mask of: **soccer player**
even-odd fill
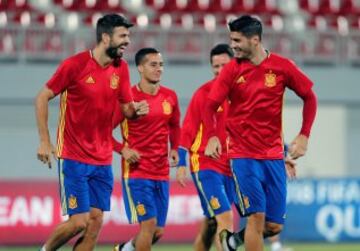
[[[40,250],[57,250],[73,237],[82,232],[82,236],[75,243],[74,250],[93,250],[103,221],[103,211],[110,211],[110,198],[113,188],[113,177],[111,165],[112,159],[112,119],[115,107],[119,101],[122,105],[122,110],[125,116],[132,118],[138,115],[148,114],[147,102],[133,103],[130,87],[128,64],[121,58],[125,49],[129,43],[129,29],[132,25],[125,17],[111,13],[99,19],[96,29],[97,46],[92,50],[84,51],[69,58],[62,62],[55,73],[36,97],[36,117],[40,140],[37,156],[39,160],[51,167],[51,155],[57,153],[59,168],[59,176],[61,195],[61,202],[63,213],[69,215],[69,219],[58,226]],[[47,123],[48,115],[48,102],[60,93],[60,117],[58,130],[57,149],[51,144]]]
[[[213,159],[204,155],[204,151],[207,143],[207,130],[202,121],[202,110],[205,104],[212,85],[216,77],[225,65],[230,62],[233,56],[233,52],[229,45],[225,44],[218,44],[211,50],[210,57],[210,62],[214,76],[214,78],[203,85],[195,92],[188,107],[186,115],[183,122],[179,152],[180,161],[177,171],[177,180],[183,186],[185,186],[186,174],[186,156],[188,151],[190,151],[190,162],[192,177],[198,192],[205,218],[202,222],[200,230],[195,240],[194,247],[195,251],[202,251],[209,250],[214,240],[217,251],[223,250],[218,235],[223,228],[232,231],[233,227],[233,217],[231,207],[235,194],[235,188],[228,160],[225,153],[218,159]],[[218,107],[216,115],[219,124],[218,131],[222,146],[225,147],[226,141],[225,123],[228,107],[228,101],[226,100]]]
[[[121,115],[114,118],[114,126],[121,124],[122,135],[124,140],[123,144],[114,142],[114,150],[122,154],[122,186],[126,212],[130,223],[140,222],[140,232],[132,239],[125,243],[115,246],[113,250],[128,250],[146,251],[151,250],[151,245],[158,241],[163,234],[167,215],[169,200],[169,156],[172,167],[178,164],[178,149],[180,134],[180,113],[177,95],[174,91],[160,84],[163,68],[163,60],[161,54],[155,48],[143,48],[136,53],[135,60],[140,76],[140,82],[132,87],[132,93],[135,101],[146,100],[149,105],[149,114],[136,120],[127,120]]]
[[[209,140],[204,154],[218,159],[223,151],[221,141],[216,133],[216,119],[215,114],[219,106],[228,98],[230,102],[226,126],[229,137],[228,144],[229,149],[228,153],[239,199],[239,205],[242,215],[248,216],[247,227],[240,232],[240,238],[234,238],[229,231],[225,230],[220,233],[224,250],[235,250],[238,243],[244,241],[246,251],[258,251],[263,250],[263,238],[278,234],[282,229],[285,217],[286,197],[286,172],[283,158],[282,115],[283,98],[286,87],[294,91],[303,101],[303,118],[301,130],[290,146],[289,153],[292,158],[297,159],[305,154],[312,125],[316,115],[317,103],[316,97],[312,89],[313,84],[309,78],[290,60],[265,50],[262,44],[262,23],[257,19],[247,15],[237,18],[229,23],[231,47],[234,51],[235,59],[225,66],[213,85],[208,98],[208,102],[204,110],[204,127],[208,128]]]

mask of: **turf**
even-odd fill
[[[343,244],[327,244],[323,243],[313,244],[297,244],[299,243],[288,244],[288,246],[293,248],[293,251],[360,251],[360,241],[359,243]],[[191,245],[157,245],[153,247],[152,251],[192,251]],[[35,251],[40,249],[37,247],[0,247],[0,251]],[[96,249],[96,251],[112,251],[112,246],[101,246]],[[67,251],[71,251],[70,247],[60,249],[60,250]],[[245,249],[241,248],[238,250],[242,251]],[[268,247],[266,250],[269,251]]]

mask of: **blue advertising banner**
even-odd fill
[[[360,179],[351,178],[347,179],[299,179],[288,183],[287,210],[287,216],[284,230],[282,234],[282,238],[293,241],[328,241],[332,242],[341,241],[360,241]]]

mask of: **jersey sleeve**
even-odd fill
[[[121,76],[120,83],[120,87],[118,99],[120,103],[129,103],[133,101],[133,96],[132,98],[130,79],[129,72],[129,68],[127,63],[125,62],[127,61],[123,61],[121,67],[121,71],[120,78]]]
[[[180,138],[180,112],[178,99],[176,94],[174,93],[173,92],[173,97],[175,101],[174,107],[173,108],[173,112],[170,119],[169,123],[170,129],[170,141],[171,149],[178,149]]]
[[[117,129],[120,124],[125,118],[121,110],[120,104],[118,102],[115,107],[113,117],[113,121],[112,121],[114,130],[116,127]],[[116,152],[120,153],[124,146],[124,144],[119,141],[113,136],[112,138],[113,150]]]
[[[63,61],[57,69],[56,71],[50,79],[46,84],[47,87],[51,90],[52,90],[55,95],[55,96],[64,91],[73,83],[74,77],[74,70],[75,70],[70,60],[68,59],[64,61]]]
[[[213,84],[210,92],[208,97],[212,100],[219,104],[222,104],[224,100],[228,97],[230,91],[233,84],[233,75],[234,63],[232,60],[230,63],[226,64],[222,70],[219,75],[215,80]]]
[[[289,60],[286,68],[287,70],[287,75],[288,79],[287,83],[287,87],[291,89],[299,96],[305,96],[308,91],[312,88],[313,84],[313,83],[298,66],[294,65],[296,64],[290,60]]]
[[[201,103],[202,99],[202,92],[198,90],[193,96],[188,106],[185,117],[184,118],[181,131],[181,135],[180,146],[185,148],[189,150],[196,136],[196,135],[201,123],[202,114],[201,113],[201,108],[205,105]]]

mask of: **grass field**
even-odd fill
[[[295,243],[287,245],[293,248],[293,251],[360,251],[360,241],[359,243],[345,244],[326,244],[322,243],[316,244],[301,244]],[[153,247],[152,251],[192,251],[191,245],[158,245]],[[35,251],[39,249],[38,247],[0,247],[0,251]],[[102,246],[95,249],[98,251],[112,251],[112,246]],[[67,251],[71,251],[71,248],[64,248],[60,250]],[[238,250],[242,251],[245,249],[241,248]],[[265,249],[268,250],[270,249]]]

